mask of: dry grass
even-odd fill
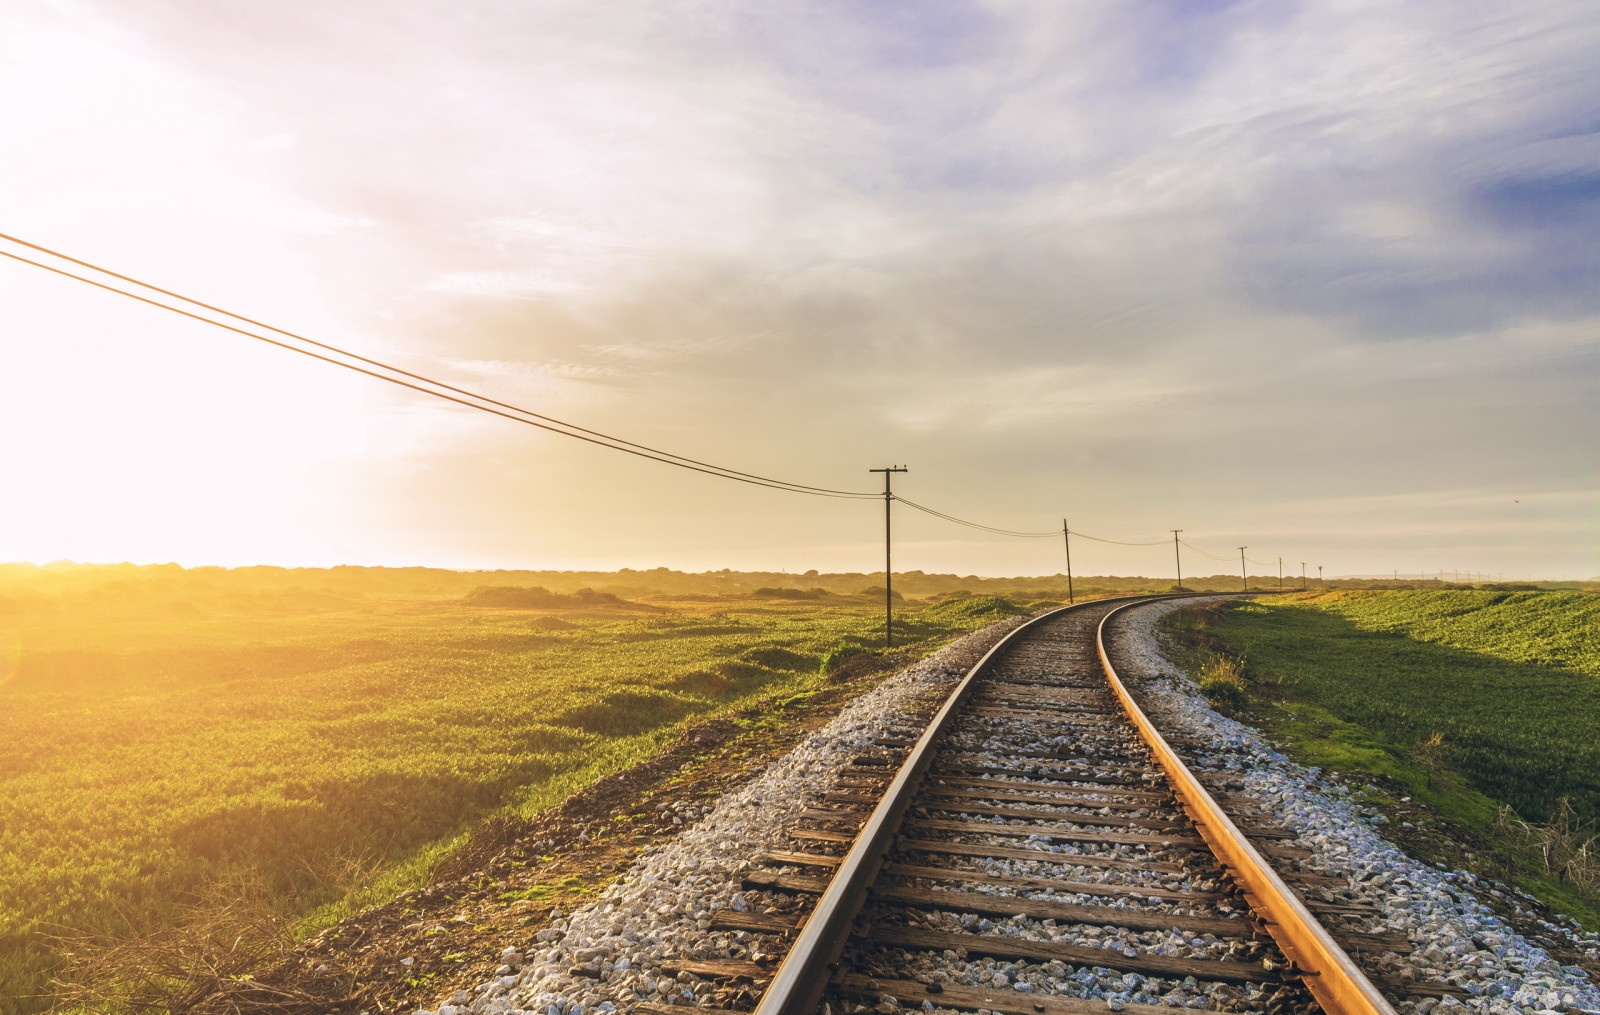
[[[236,879],[207,887],[202,895],[184,905],[179,920],[146,927],[132,914],[125,914],[126,930],[108,941],[105,935],[60,934],[52,940],[69,961],[64,975],[55,981],[53,999],[63,1010],[108,1015],[320,1015],[352,996],[353,978],[334,970],[281,983],[258,973],[272,964],[297,937],[295,922],[281,912],[276,901],[257,881]]]
[[[1497,813],[1494,829],[1516,845],[1518,852],[1549,874],[1566,883],[1590,893],[1600,891],[1600,840],[1595,821],[1580,819],[1564,796],[1559,801],[1551,820],[1543,823],[1528,822],[1517,817],[1508,806]]]

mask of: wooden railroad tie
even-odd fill
[[[1030,779],[983,777],[959,777],[951,776],[930,781],[930,785],[941,787],[964,787],[1006,789],[1023,789],[1071,795],[1098,795],[1130,800],[1146,800],[1156,802],[1172,803],[1176,799],[1170,791],[1118,787],[1094,786],[1078,786],[1060,782],[1043,781],[1046,777],[1037,777]]]
[[[1246,919],[1190,916],[1007,896],[993,896],[974,893],[921,889],[903,886],[873,887],[869,897],[879,903],[1004,917],[1021,916],[1042,920],[1053,919],[1103,926],[1118,926],[1136,930],[1160,930],[1178,929],[1195,934],[1209,933],[1237,937],[1250,937],[1252,928]],[[746,890],[775,890],[820,895],[828,888],[829,878],[762,872],[750,872],[743,877],[742,888]]]
[[[892,875],[961,881],[1093,895],[1128,895],[1179,901],[1212,902],[1225,898],[1224,893],[1166,889],[1150,886],[988,874],[959,868],[897,863],[885,865],[884,872]],[[965,846],[961,844],[908,840],[899,844],[901,849],[991,859],[1017,859],[1050,863],[1146,870],[1178,870],[1180,865],[1124,861],[1032,850]],[[792,851],[769,851],[756,856],[757,861],[767,864],[837,868],[843,857]],[[1381,914],[1381,909],[1370,905],[1328,902],[1314,898],[1301,898],[1308,908],[1326,915],[1370,918]]]
[[[1157,872],[1178,872],[1184,870],[1184,865],[1174,862],[1074,853],[1063,853],[1042,849],[980,845],[936,840],[914,839],[900,839],[896,848],[907,851],[986,858],[1027,860],[1053,864]]]
[[[887,994],[910,1006],[919,1006],[925,999],[940,1007],[977,1010],[984,1009],[1004,1015],[1105,1015],[1108,1010],[1105,1001],[1016,992],[1008,989],[950,983],[940,984],[935,988],[918,981],[849,974],[841,987],[847,992],[868,999]],[[1122,1009],[1129,1015],[1169,1015],[1178,1010],[1171,1007],[1129,1003]],[[659,1015],[680,1015],[664,1012]]]
[[[932,784],[924,788],[921,797],[945,800],[963,799],[1042,804],[1057,804],[1074,807],[1130,811],[1161,809],[1174,809],[1161,802],[1149,800],[1105,800],[1096,797],[1124,795],[1114,790],[1097,790],[1063,786],[1062,791],[1045,788],[1026,793],[1000,788],[970,789],[955,785]]]
[[[980,955],[1003,959],[1045,962],[1058,961],[1079,966],[1098,967],[1127,972],[1227,982],[1280,982],[1280,976],[1260,965],[1226,960],[1199,960],[1136,952],[1132,956],[1116,948],[1100,948],[1049,942],[1038,942],[1012,937],[955,933],[908,927],[889,927],[878,925],[871,928],[870,939],[880,946],[939,951],[963,950],[970,955]]]
[[[1066,829],[1036,824],[1016,825],[971,821],[913,818],[905,822],[904,827],[916,829],[1029,838],[1036,837],[1064,841],[1143,846],[1153,849],[1180,847],[1194,848],[1204,845],[1197,836],[1182,834],[1163,835],[1101,831],[1086,829]]]
[[[1060,820],[1079,824],[1178,831],[1184,826],[1178,822],[1095,814],[1087,811],[1033,810],[1011,807],[995,807],[962,800],[985,799],[981,797],[956,798],[951,800],[942,794],[926,794],[912,805],[921,809],[1015,818],[1035,818],[1045,820]],[[824,802],[851,805],[876,805],[879,798],[859,794],[834,793],[824,796]],[[1040,803],[1051,801],[1030,801]]]

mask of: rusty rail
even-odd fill
[[[851,929],[919,785],[932,762],[935,746],[958,714],[972,686],[1021,633],[1049,618],[1115,600],[1093,600],[1047,612],[1014,629],[994,645],[957,685],[901,765],[882,798],[861,829],[791,949],[775,972],[753,1015],[812,1015],[835,972],[837,961],[851,933]],[[1148,601],[1151,597],[1117,597]]]
[[[1171,784],[1181,806],[1189,814],[1202,838],[1235,879],[1254,912],[1264,921],[1265,928],[1328,1015],[1396,1015],[1393,1007],[1314,917],[1211,796],[1136,703],[1110,661],[1106,647],[1107,626],[1113,618],[1139,603],[1130,603],[1113,609],[1101,621],[1097,635],[1098,654],[1108,682]]]

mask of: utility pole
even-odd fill
[[[1323,590],[1323,565],[1319,564],[1318,566],[1319,578],[1319,591]]]
[[[880,472],[884,474],[885,544],[885,618],[884,627],[885,649],[892,649],[892,530],[891,507],[893,499],[891,484],[891,474],[908,472],[905,467],[887,467],[876,469],[870,469],[869,472]]]
[[[1174,546],[1177,577],[1176,589],[1182,590],[1181,565],[1181,554],[1179,548],[1179,541],[1178,534],[1184,530],[1178,529],[1172,530],[1174,538]]]
[[[1280,555],[1277,560],[1278,562],[1278,581],[1277,586],[1280,592],[1283,588],[1283,563],[1282,558]]]
[[[1067,520],[1063,518],[1063,533],[1065,546],[1067,574],[1069,597],[1069,605],[1075,603],[1075,599],[1073,587],[1073,577],[1070,553],[1070,531],[1067,525]]]
[[[1301,562],[1302,572],[1302,580],[1301,589],[1302,591],[1306,590],[1306,562]]]
[[[1241,562],[1241,568],[1242,590],[1248,592],[1248,580],[1246,570],[1245,546],[1239,547]]]

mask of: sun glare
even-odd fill
[[[248,563],[303,559],[325,549],[317,518],[328,510],[329,480],[341,462],[362,453],[372,416],[366,381],[151,308],[115,305],[116,296],[66,289],[75,283],[46,279],[24,284],[10,271],[0,286],[14,320],[28,322],[15,330],[10,369],[0,379],[6,439],[0,446],[0,469],[11,491],[0,511],[0,560],[165,560],[184,556],[196,562]]]

